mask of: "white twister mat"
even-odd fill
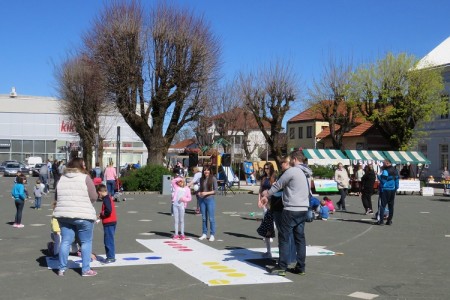
[[[266,269],[251,263],[247,260],[256,259],[263,259],[262,254],[266,248],[260,248],[248,249],[242,248],[219,250],[213,248],[206,244],[201,242],[196,239],[180,240],[164,239],[139,239],[136,241],[154,252],[141,253],[116,254],[116,262],[111,264],[106,264],[102,263],[105,258],[105,255],[97,255],[98,261],[91,262],[91,267],[95,268],[159,264],[172,264],[186,273],[210,286],[226,285],[292,282],[284,277],[269,274]],[[324,249],[324,247],[314,246],[307,246],[307,256],[328,256],[335,255],[335,252]],[[81,268],[81,258],[76,256],[69,256],[68,268]],[[47,264],[49,269],[58,269],[58,259],[47,257]],[[278,248],[272,248],[273,258],[278,257]]]

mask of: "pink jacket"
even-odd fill
[[[117,178],[116,169],[112,167],[108,166],[105,170],[104,175],[104,179],[107,180],[116,180]]]
[[[171,183],[172,187],[172,202],[175,202],[178,198],[177,193],[178,195],[178,191],[182,188],[176,183],[179,181],[185,180],[184,179],[179,177],[174,179],[173,179]],[[179,200],[182,201],[184,203],[184,207],[186,208],[189,201],[190,202],[192,199],[191,192],[189,187],[186,186],[183,188],[185,192],[183,197]]]
[[[333,202],[331,200],[327,201],[326,199],[325,203],[326,201],[326,206],[329,208],[330,212],[334,212],[335,210],[335,208]]]

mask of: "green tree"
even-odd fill
[[[404,150],[408,149],[411,144],[414,131],[420,125],[433,119],[446,111],[446,104],[443,100],[442,93],[444,88],[443,79],[439,70],[434,68],[416,69],[418,61],[413,56],[402,53],[396,56],[389,52],[385,57],[372,64],[360,67],[355,73],[352,82],[352,97],[356,102],[361,113],[377,127],[384,138],[390,142],[391,148]]]

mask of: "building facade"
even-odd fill
[[[438,179],[444,167],[450,168],[449,160],[450,130],[450,125],[449,112],[446,113],[440,116],[433,121],[424,125],[423,132],[425,136],[420,139],[418,145],[418,150],[425,154],[431,163],[428,167],[428,173]],[[429,67],[440,68],[445,86],[444,96],[449,100],[450,90],[450,37],[449,37],[435,48],[420,61],[418,67],[423,68]]]
[[[50,97],[42,97],[18,95],[13,87],[11,94],[0,94],[0,161],[9,160],[27,161],[28,157],[40,157],[44,160],[62,160],[67,158],[68,151],[79,149],[79,138],[69,118],[60,113],[60,100]],[[101,160],[104,165],[111,161],[116,165],[117,127],[120,125],[121,141],[120,164],[128,163],[145,162],[147,158],[147,152],[141,140],[134,133],[119,114],[102,117],[100,135],[105,138],[103,156]]]

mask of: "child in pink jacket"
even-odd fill
[[[329,213],[331,213],[331,214],[335,212],[335,208],[333,203],[331,199],[327,197],[324,197],[323,199],[326,203],[326,205],[329,209]]]
[[[191,201],[192,197],[191,196],[190,188],[185,185],[184,178],[179,177],[172,180],[172,204],[174,220],[174,225],[175,229],[174,232],[173,239],[178,239],[183,240],[185,239],[184,230],[184,222],[185,208],[187,207],[187,203]],[[178,234],[180,228],[180,236]]]

